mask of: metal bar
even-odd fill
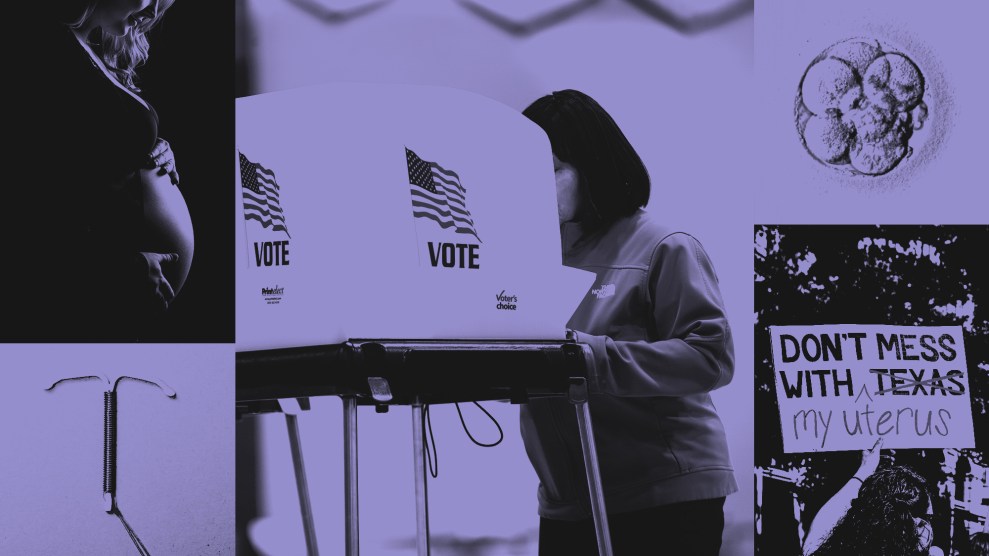
[[[353,347],[365,344],[378,344],[387,349],[405,350],[410,349],[421,351],[539,351],[546,349],[558,349],[562,345],[574,342],[567,340],[456,340],[433,339],[351,339],[345,345]]]
[[[590,415],[586,401],[575,404],[586,472],[590,493],[590,497],[599,551],[600,556],[612,556],[611,542],[602,484],[600,479],[600,475]]]
[[[416,536],[418,556],[428,556],[430,551],[429,542],[428,507],[426,479],[423,413],[423,404],[417,400],[412,405],[414,465],[417,530]]]
[[[358,483],[358,456],[357,399],[351,396],[343,397],[344,418],[343,422],[344,430],[344,462],[345,484],[345,536],[346,556],[359,556],[359,506]]]
[[[570,402],[575,406],[582,449],[589,490],[592,512],[599,552],[600,556],[612,556],[612,550],[603,489],[601,481],[590,413],[587,406],[588,400],[588,390],[585,378],[574,377],[571,381],[568,397]]]
[[[300,504],[308,556],[318,556],[318,549],[306,475],[305,471],[297,420],[297,415],[285,413],[286,420]]]

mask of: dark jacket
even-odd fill
[[[660,227],[641,210],[601,231],[585,234],[577,224],[567,224],[562,228],[564,265],[595,272],[598,277],[567,325],[577,331],[577,340],[590,346],[595,360],[589,378],[591,413],[608,513],[626,512],[679,502],[723,497],[737,490],[723,427],[708,392],[731,381],[734,361],[732,339],[714,268],[699,242],[690,235]],[[573,521],[591,516],[589,500],[574,408],[564,399],[552,398],[532,401],[521,409],[521,430],[526,449],[540,480],[538,495],[540,516]]]

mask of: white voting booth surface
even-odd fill
[[[338,343],[354,338],[562,339],[566,322],[590,286],[594,275],[562,266],[552,156],[544,132],[515,110],[476,94],[445,88],[358,84],[333,84],[240,98],[236,106],[238,247],[237,324],[239,350],[250,350]]]

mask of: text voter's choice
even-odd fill
[[[773,368],[784,448],[786,453],[867,449],[881,436],[887,448],[975,447],[963,332],[961,327],[924,327],[881,325],[818,325],[814,326],[770,326]]]

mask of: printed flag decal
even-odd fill
[[[274,173],[260,164],[251,161],[241,153],[239,153],[241,175],[243,188],[244,211],[245,219],[259,221],[264,228],[270,228],[274,231],[284,231],[290,239],[279,198],[280,188],[276,181]]]
[[[411,190],[414,217],[426,218],[435,221],[442,229],[454,228],[457,233],[469,234],[481,241],[477,234],[472,217],[466,206],[466,191],[455,172],[444,168],[436,163],[423,160],[414,152],[406,148],[409,179]]]

